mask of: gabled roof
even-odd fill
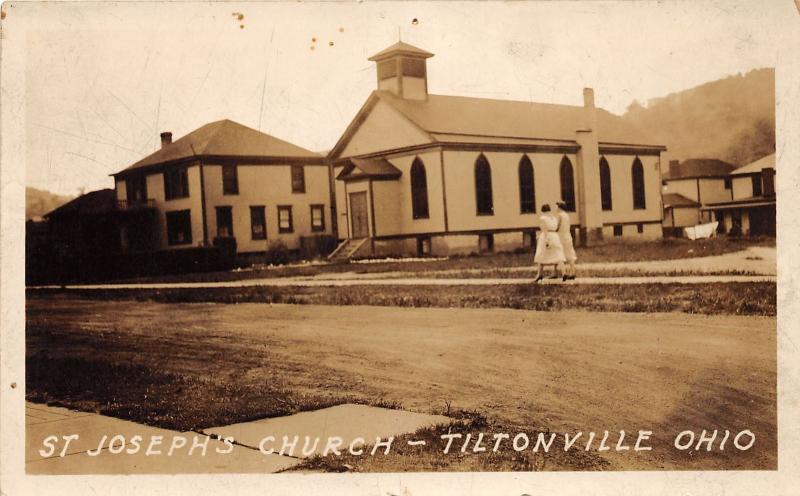
[[[226,119],[206,124],[133,164],[117,174],[145,167],[201,156],[248,157],[310,158],[321,159],[318,154],[230,120]]]
[[[674,179],[680,179],[727,176],[735,169],[735,165],[716,159],[695,158],[685,160],[676,166],[671,166],[663,178],[667,180]]]
[[[361,178],[382,179],[396,179],[400,177],[402,172],[384,158],[373,158],[369,159],[350,159],[341,172],[337,175],[337,179],[344,180]]]
[[[676,193],[668,193],[663,195],[663,204],[664,208],[685,207],[698,207],[701,205],[699,203],[684,196]]]
[[[736,169],[731,172],[731,175],[747,174],[756,173],[760,173],[762,169],[769,168],[776,169],[776,157],[775,152],[771,154],[766,156],[751,163]]]
[[[45,218],[51,218],[74,213],[81,214],[90,214],[106,212],[114,209],[116,205],[116,194],[114,190],[110,189],[103,189],[84,194],[53,210],[43,216]]]
[[[378,100],[386,102],[419,129],[429,134],[434,142],[487,143],[519,143],[523,140],[537,144],[546,141],[576,144],[576,130],[586,129],[586,108],[578,106],[454,96],[428,95],[427,100],[417,100],[403,99],[386,90],[374,90],[329,155],[335,157],[342,151]],[[648,142],[646,137],[620,117],[600,108],[596,109],[598,139],[603,144],[646,145],[661,149],[666,148]]]
[[[372,56],[367,60],[374,61],[378,61],[398,55],[402,55],[420,58],[429,58],[433,56],[433,54],[412,45],[400,41]]]

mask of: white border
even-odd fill
[[[778,176],[778,254],[779,276],[778,300],[779,416],[779,467],[778,471],[722,472],[500,473],[215,475],[143,476],[25,476],[24,471],[24,289],[25,115],[25,33],[36,26],[35,12],[42,4],[26,5],[12,2],[2,5],[9,15],[3,22],[0,116],[0,224],[3,239],[0,248],[0,310],[2,321],[0,336],[0,423],[0,489],[4,495],[63,494],[266,494],[301,493],[398,495],[487,494],[637,494],[704,494],[713,495],[796,494],[799,484],[796,467],[800,429],[797,424],[800,380],[800,338],[795,318],[800,318],[797,277],[797,248],[800,244],[800,228],[794,209],[800,184],[800,145],[800,65],[798,59],[800,40],[800,15],[790,0],[783,0],[784,14],[773,19],[774,23],[791,23],[791,36],[775,47],[779,63],[776,69]],[[63,19],[64,28],[88,19]],[[106,13],[116,5],[107,3],[94,6]],[[729,9],[732,2],[714,2]]]

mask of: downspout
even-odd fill
[[[201,214],[203,229],[203,245],[207,247],[209,245],[208,236],[208,230],[206,212],[206,204],[204,180],[203,162],[197,155],[195,150],[192,144],[190,144],[191,149],[194,156],[197,160],[200,176],[201,200]]]

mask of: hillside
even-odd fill
[[[718,158],[737,165],[743,165],[775,151],[775,69],[765,68],[711,82],[660,98],[650,100],[645,107],[635,101],[622,117],[654,138],[654,142],[667,145],[669,151],[662,157],[665,163],[669,160],[695,158]]]
[[[41,217],[45,214],[73,199],[73,197],[67,196],[57,195],[50,192],[30,187],[26,187],[26,220],[31,219],[36,219]]]

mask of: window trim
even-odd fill
[[[250,208],[251,240],[267,240],[267,227],[266,210],[266,206],[262,205],[251,205]],[[262,228],[263,234],[257,236],[253,226],[255,226],[253,212],[256,211],[260,211],[261,213]]]
[[[188,167],[181,165],[166,168],[162,175],[163,179],[164,195],[165,201],[175,200],[188,198],[190,196],[188,176]],[[174,185],[170,177],[176,178],[177,182],[181,184],[182,194],[176,194],[173,187]]]
[[[613,197],[611,173],[610,166],[607,160],[604,156],[601,156],[599,163],[600,186],[601,192],[601,211],[613,211]]]
[[[231,165],[221,165],[222,189],[224,196],[231,195],[239,195],[238,167],[236,164]],[[230,190],[226,190],[225,170],[233,170],[233,182],[234,188]]]
[[[493,190],[491,164],[483,153],[480,153],[476,160],[473,168],[474,170],[474,181],[476,208],[476,216],[493,216],[494,214]],[[478,176],[479,166],[481,166],[485,163],[487,174],[486,176],[487,184],[485,188],[479,188],[478,181]],[[488,211],[481,210],[481,200],[480,191],[484,190],[488,191]]]
[[[631,180],[632,192],[633,210],[647,210],[645,176],[643,164],[637,155],[634,160],[631,166]],[[637,177],[636,170],[641,171],[641,184],[637,184]],[[641,198],[640,198],[636,191],[641,191]],[[641,203],[636,201],[640,199]],[[636,187],[640,185],[640,189]]]
[[[293,194],[301,194],[306,193],[305,166],[301,165],[290,165],[290,174],[291,190]],[[301,188],[295,188],[295,171],[297,170],[301,171],[302,183]]]
[[[279,234],[289,234],[294,233],[292,205],[277,205],[278,230]],[[285,211],[288,212],[288,218],[289,226],[285,229],[281,224],[281,212]]]
[[[310,226],[312,232],[325,232],[326,228],[325,217],[325,208],[323,204],[310,204]],[[321,214],[321,225],[317,227],[314,224],[314,212],[316,208]]]
[[[228,205],[219,205],[215,207],[216,233],[216,238],[231,238],[235,237],[234,230],[234,226],[233,207]],[[229,234],[226,236],[220,236],[220,212],[228,211],[230,218]]]
[[[518,164],[518,184],[520,208],[520,215],[536,214],[535,178],[535,170],[531,160],[527,154],[523,154]],[[523,191],[523,179],[522,175],[523,171],[523,167],[530,170],[530,195],[526,199],[525,191]],[[530,205],[530,210],[526,210],[525,206],[529,203]]]
[[[167,233],[167,242],[168,246],[177,246],[190,245],[193,243],[191,215],[191,209],[185,209],[181,210],[169,211],[165,212],[165,221]],[[188,236],[183,242],[176,241],[170,228],[170,218],[174,218],[179,215],[187,215]]]
[[[559,183],[561,199],[566,205],[565,211],[569,212],[576,212],[575,193],[575,174],[574,167],[570,159],[565,155],[563,155],[559,166]],[[565,170],[569,170],[570,182],[569,193],[569,198],[565,197]]]
[[[409,171],[412,206],[412,219],[430,219],[429,199],[427,183],[427,172],[424,162],[417,156],[413,160]],[[422,184],[415,184],[415,178],[421,180]],[[415,176],[415,169],[421,176]],[[424,191],[424,198],[418,198],[418,194],[421,197]],[[417,202],[418,199],[425,200],[422,202]]]

